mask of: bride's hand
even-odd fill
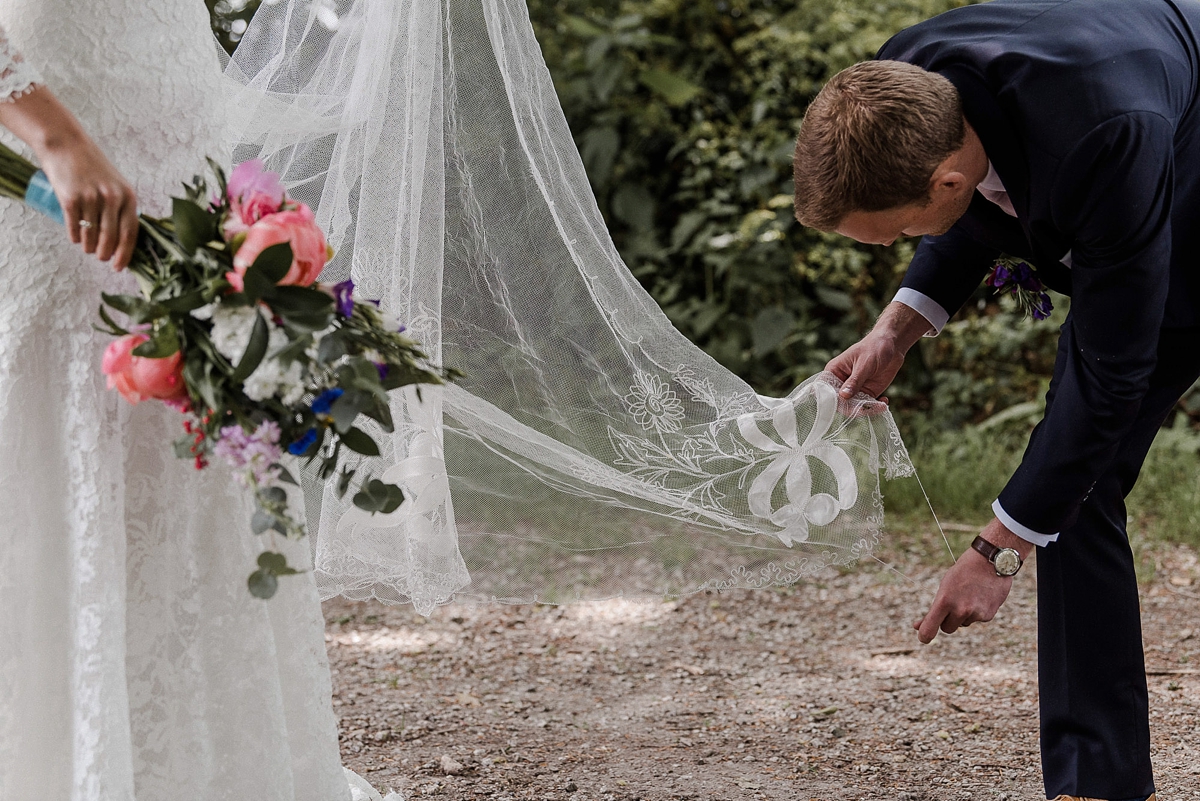
[[[123,269],[130,261],[136,244],[138,229],[136,197],[130,185],[113,166],[75,118],[45,86],[38,86],[36,90],[7,102],[0,103],[0,123],[32,147],[63,208],[65,222],[70,239],[103,261],[112,260],[115,269]]]
[[[96,255],[102,262],[112,260],[115,269],[123,269],[129,262],[136,244],[138,229],[136,197],[132,188],[89,137],[84,135],[55,145],[40,153],[41,164],[62,206],[68,234],[74,243],[81,244],[85,252]]]

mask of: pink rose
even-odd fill
[[[285,190],[277,173],[265,171],[262,160],[254,159],[238,165],[230,175],[227,186],[227,194],[230,205],[230,211],[223,225],[224,236],[227,242],[266,216],[280,211],[285,199]]]
[[[108,389],[117,389],[126,400],[134,404],[150,399],[177,401],[187,397],[186,385],[182,374],[182,353],[178,352],[166,358],[146,358],[133,355],[132,350],[150,338],[144,334],[134,333],[121,337],[109,344],[103,356],[102,371],[107,377]]]
[[[277,284],[309,286],[316,281],[329,256],[329,252],[323,233],[316,223],[314,215],[307,206],[301,205],[296,209],[268,215],[251,226],[245,233],[245,237],[233,260],[234,271],[227,273],[226,277],[237,292],[242,292],[244,287],[243,278],[246,271],[263,251],[269,247],[286,242],[291,246],[294,260],[288,272]]]

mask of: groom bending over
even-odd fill
[[[846,383],[842,393],[880,395],[894,378],[906,353],[922,335],[934,335],[966,301],[1001,254],[1028,260],[1046,286],[1071,296],[1042,422],[1034,430],[1020,466],[991,508],[996,516],[943,579],[931,610],[916,625],[922,642],[993,616],[1007,596],[1020,563],[1037,546],[1040,708],[1042,764],[1047,797],[1142,801],[1153,794],[1146,685],[1137,589],[1123,506],[1160,424],[1200,371],[1200,4],[1194,0],[998,0],[954,10],[903,31],[883,46],[876,58],[836,75],[811,104],[801,127],[795,155],[796,216],[801,223],[870,243],[889,244],[901,236],[924,236],[895,298],[866,337],[827,365]]]

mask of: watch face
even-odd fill
[[[1006,548],[1000,550],[996,555],[994,561],[994,566],[997,573],[1003,576],[1012,576],[1021,568],[1021,561],[1018,552],[1013,549]]]

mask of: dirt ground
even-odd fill
[[[326,603],[327,633],[344,762],[380,789],[413,798],[590,801],[764,799],[1014,800],[1043,798],[1038,761],[1034,570],[1028,564],[997,620],[920,647],[910,626],[933,597],[941,567],[926,567],[929,549],[910,544],[885,554],[913,583],[874,563],[812,579],[787,589],[697,595],[676,603],[615,601],[559,607],[451,605],[424,619],[407,608],[336,600]],[[1139,552],[1157,784],[1161,801],[1200,798],[1200,560],[1191,549],[1172,545]]]

